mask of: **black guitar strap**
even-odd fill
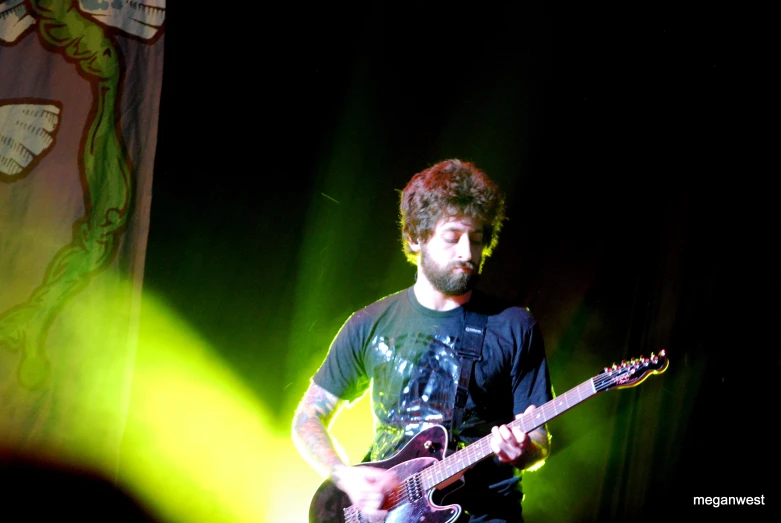
[[[460,361],[460,375],[456,395],[450,432],[452,450],[456,449],[455,445],[460,430],[468,395],[468,390],[475,362],[481,359],[482,349],[485,332],[487,317],[476,312],[466,311],[464,332],[457,351]]]

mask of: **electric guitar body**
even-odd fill
[[[400,483],[444,458],[447,447],[448,435],[444,427],[436,425],[420,432],[392,457],[383,461],[363,463],[358,466],[370,466],[393,471]],[[427,522],[434,523],[454,523],[462,512],[461,507],[457,505],[437,506],[431,499],[434,491],[428,492],[424,491],[421,485],[414,482],[402,483],[403,491],[394,493],[389,500],[389,504],[403,495],[405,501],[388,514],[385,523]],[[357,523],[366,521],[352,505],[349,497],[335,486],[331,481],[327,480],[317,490],[310,505],[309,523]]]

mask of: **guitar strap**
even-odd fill
[[[449,433],[451,438],[450,447],[454,450],[460,430],[468,395],[468,390],[475,362],[481,359],[482,349],[487,320],[487,316],[471,311],[466,310],[464,332],[457,351],[460,361],[460,374],[456,394],[451,426]]]

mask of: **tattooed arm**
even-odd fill
[[[352,467],[344,463],[327,429],[344,402],[337,397],[312,382],[300,403],[294,417],[292,435],[295,443],[303,457],[319,472],[333,481],[335,485],[347,494],[353,504],[367,516],[382,519],[388,514],[381,509],[385,497],[398,483],[394,474],[382,468],[363,466]]]
[[[331,476],[335,469],[345,466],[328,431],[328,427],[335,416],[345,402],[312,382],[298,406],[293,421],[293,439],[299,451],[308,462],[325,477]]]

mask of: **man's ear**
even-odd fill
[[[407,241],[409,248],[412,253],[419,253],[421,248],[420,240],[416,240],[409,236],[407,236]]]

